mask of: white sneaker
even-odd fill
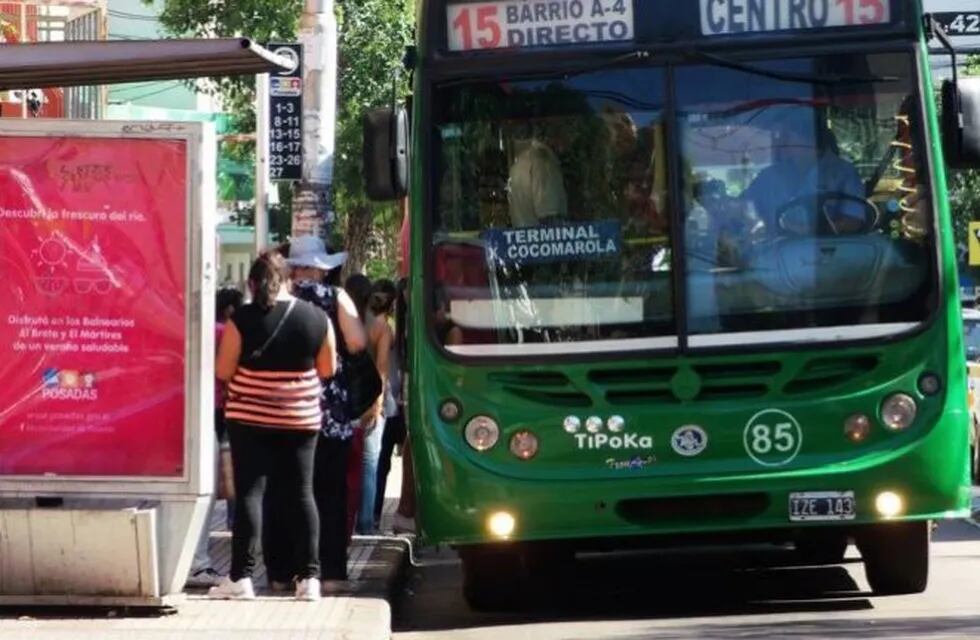
[[[393,517],[392,524],[392,529],[394,533],[403,533],[414,534],[416,530],[414,520],[396,512]]]
[[[236,600],[255,600],[255,595],[251,578],[246,577],[234,582],[228,577],[224,577],[219,584],[210,588],[208,594],[209,597],[217,599]]]
[[[317,601],[321,599],[321,587],[319,579],[315,578],[308,578],[300,581],[297,585],[295,595],[296,600],[307,601]]]

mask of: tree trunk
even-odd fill
[[[348,259],[345,265],[343,274],[344,282],[351,274],[364,273],[369,256],[371,234],[373,225],[371,208],[362,204],[358,204],[351,208],[346,216],[344,241],[348,255]]]

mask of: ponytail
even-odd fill
[[[283,286],[288,280],[289,274],[288,266],[281,254],[274,250],[264,252],[257,258],[250,268],[248,279],[254,303],[266,310],[271,309]]]

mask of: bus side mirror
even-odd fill
[[[957,83],[947,80],[942,84],[942,100],[943,104],[942,121],[943,143],[947,165],[955,169],[980,169],[980,77],[960,78]]]
[[[407,110],[401,107],[397,108],[386,107],[371,110],[365,114],[363,121],[363,166],[366,194],[373,201],[392,201],[404,197],[408,190],[408,165],[409,131]]]

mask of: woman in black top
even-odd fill
[[[289,503],[289,512],[297,514],[293,522],[267,523],[289,528],[298,567],[296,598],[304,600],[320,599],[318,548],[319,522],[313,496],[313,465],[316,437],[321,425],[320,378],[332,377],[337,362],[333,327],[323,311],[288,294],[288,267],[280,254],[267,251],[255,261],[248,276],[254,302],[241,308],[225,328],[216,363],[216,377],[229,383],[225,412],[232,450],[236,496],[240,505],[233,529],[231,575],[209,591],[212,597],[242,599],[255,598],[251,579],[260,542],[262,498],[266,482],[279,486],[279,491]]]

